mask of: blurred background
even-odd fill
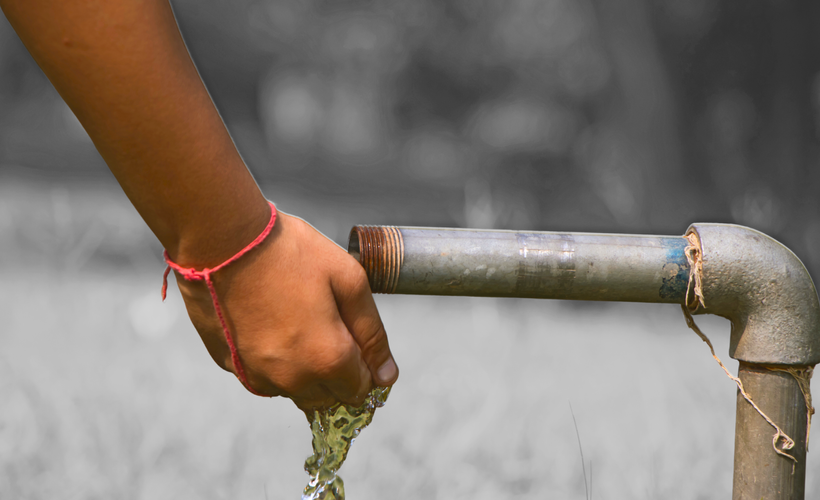
[[[732,222],[762,230],[792,248],[816,278],[820,267],[820,5],[796,0],[752,3],[733,0],[419,0],[415,1],[173,0],[173,5],[190,51],[240,151],[265,192],[282,210],[302,216],[344,247],[352,224],[428,225],[511,229],[682,234],[691,222]],[[161,249],[119,189],[78,121],[52,88],[5,20],[0,18],[0,315],[0,498],[296,498],[302,486],[301,462],[310,450],[307,426],[294,407],[250,398],[212,364],[185,318],[178,296],[160,306]],[[353,449],[347,475],[350,499],[390,498],[585,498],[578,445],[567,402],[574,406],[587,460],[594,457],[593,498],[718,498],[731,490],[734,390],[674,308],[477,299],[379,298],[379,304],[404,374],[389,403]],[[725,358],[727,324],[704,317],[713,332]],[[809,463],[809,491],[820,497],[819,465]]]

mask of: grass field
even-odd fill
[[[574,411],[595,499],[729,499],[731,489],[735,388],[709,356],[708,349],[686,326],[677,306],[569,303],[527,300],[378,296],[378,302],[402,375],[388,402],[357,441],[342,472],[349,500],[402,499],[585,499],[581,462],[570,405]],[[0,499],[297,499],[307,478],[301,467],[310,450],[309,428],[303,415],[286,399],[267,400],[248,395],[235,380],[214,365],[185,316],[179,295],[172,290],[165,305],[158,299],[162,267],[141,223],[121,195],[104,189],[64,190],[5,182],[0,189]],[[697,318],[726,359],[729,325],[719,318]],[[807,498],[820,498],[820,464],[809,454]]]

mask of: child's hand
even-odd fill
[[[305,222],[280,212],[273,230],[263,243],[212,276],[216,289],[250,385],[256,391],[265,395],[290,397],[302,409],[331,405],[338,401],[359,404],[374,385],[389,386],[397,380],[398,370],[390,352],[385,331],[375,306],[364,270],[352,257]],[[202,281],[189,282],[177,276],[177,281],[191,319],[211,355],[220,367],[235,373],[225,335],[215,313],[207,287]]]
[[[112,2],[81,0],[0,0],[0,7],[47,76],[77,116],[134,206],[177,263],[197,269],[223,262],[259,234],[269,219],[270,208],[243,162],[189,56],[167,0],[123,0]],[[329,405],[338,401],[358,404],[373,385],[392,385],[398,375],[364,272],[355,260],[304,222],[281,213],[272,232],[262,244],[212,276],[250,386],[261,394],[290,396],[302,408]],[[213,359],[226,370],[235,372],[228,346],[205,283],[177,280],[191,318]]]

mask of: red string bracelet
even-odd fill
[[[163,275],[162,300],[166,299],[167,285],[167,278],[172,268],[188,281],[195,281],[204,280],[209,290],[213,305],[224,332],[225,338],[230,350],[231,359],[236,371],[236,376],[248,391],[256,395],[263,396],[252,388],[248,381],[233,338],[221,308],[211,275],[238,259],[262,242],[270,233],[275,223],[277,212],[273,203],[269,202],[271,210],[271,216],[267,225],[260,235],[244,248],[224,262],[212,268],[206,268],[200,271],[193,268],[183,268],[171,260],[166,250],[162,251],[165,261],[168,265]]]

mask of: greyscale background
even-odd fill
[[[820,5],[802,1],[744,2],[733,0],[419,0],[415,1],[175,0],[173,6],[194,59],[243,156],[265,192],[282,210],[302,216],[341,245],[356,223],[544,230],[682,234],[691,222],[733,222],[763,230],[792,248],[815,276],[820,275]],[[161,249],[113,180],[82,128],[2,18],[0,25],[0,498],[7,499],[295,499],[307,480],[300,467],[311,448],[304,416],[289,401],[255,398],[213,364],[186,318],[178,293],[160,304]],[[586,498],[574,413],[594,499],[727,498],[731,489],[735,390],[674,306],[570,303],[552,301],[382,296],[377,298],[402,375],[390,400],[357,442],[343,471],[349,499]],[[698,319],[727,359],[728,324],[718,318]],[[820,498],[820,462],[809,453],[807,498]]]

